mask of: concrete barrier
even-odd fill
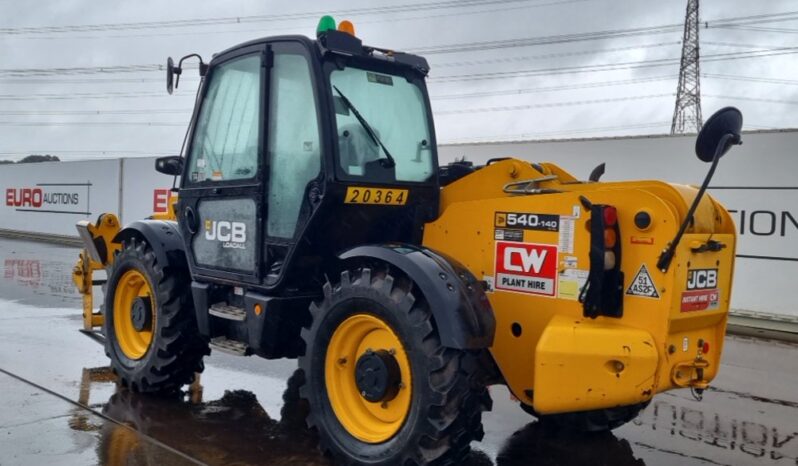
[[[792,296],[798,274],[798,162],[794,150],[798,145],[798,131],[745,132],[743,145],[734,149],[722,161],[709,192],[732,210],[740,234],[732,306],[740,320],[767,319],[798,328],[798,306]],[[0,206],[0,232],[26,238],[74,241],[77,235],[73,225],[80,219],[94,220],[101,212],[117,212],[124,223],[149,216],[152,212],[165,211],[173,178],[154,171],[154,158],[123,159],[10,165],[0,166],[0,188],[5,200]],[[594,166],[606,161],[608,170],[603,180],[654,179],[698,185],[709,167],[694,157],[694,136],[653,136],[643,137],[444,145],[440,147],[441,165],[463,156],[477,163],[485,163],[489,158],[511,156],[535,162],[550,161],[557,163],[579,178],[586,178]]]

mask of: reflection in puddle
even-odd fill
[[[618,466],[643,466],[645,461],[636,458],[628,441],[616,437],[610,432],[587,434],[575,434],[563,431],[540,422],[533,422],[512,434],[505,442],[497,456],[496,462],[497,466],[516,466],[533,464],[539,466],[613,465]]]
[[[695,445],[686,451],[697,451],[696,444],[726,453],[732,453],[740,461],[746,462],[768,460],[774,461],[793,460],[798,465],[798,431],[796,427],[784,429],[769,421],[767,416],[759,416],[745,419],[712,410],[707,410],[672,403],[666,398],[655,401],[649,409],[634,421],[635,425],[658,432],[658,437],[666,436],[691,442]],[[796,408],[796,403],[779,400],[769,400],[760,397],[757,401],[766,405],[775,405],[781,408]],[[735,394],[738,398],[746,395]],[[722,389],[713,391],[724,393]]]
[[[147,465],[162,465],[169,449],[207,464],[228,464],[242,465],[271,463],[276,464],[330,464],[316,449],[317,438],[305,425],[305,408],[301,405],[298,394],[299,376],[296,372],[288,381],[283,398],[284,403],[280,420],[271,419],[252,392],[241,390],[226,391],[220,399],[209,401],[202,400],[202,386],[193,384],[188,391],[175,398],[165,398],[134,393],[119,386],[102,408],[102,413],[114,421],[107,420],[100,425],[92,425],[77,414],[70,419],[70,427],[79,430],[97,430],[100,436],[98,451],[99,464],[113,466],[124,464]],[[109,368],[85,370],[81,385],[81,404],[87,403],[91,384],[108,380]]]
[[[289,464],[317,465],[331,463],[317,450],[317,437],[305,425],[307,409],[299,398],[300,372],[296,372],[288,379],[279,420],[272,419],[252,392],[244,390],[226,391],[220,399],[208,401],[202,399],[202,385],[196,383],[178,397],[166,398],[137,394],[119,386],[105,404],[89,405],[91,385],[115,383],[115,378],[108,367],[83,370],[79,403],[99,410],[111,420],[99,421],[83,410],[75,411],[69,422],[71,429],[99,432],[98,464],[112,466],[125,464],[146,465],[172,464],[165,456],[173,457],[175,453],[212,465]],[[608,433],[574,436],[534,421],[516,432],[505,441],[496,458],[497,466],[535,465],[644,465],[643,461],[635,458],[628,442]],[[461,466],[487,466],[495,463],[484,453],[474,449]]]
[[[0,290],[4,299],[20,301],[24,303],[35,305],[47,305],[53,302],[54,297],[59,306],[66,304],[79,304],[81,299],[72,281],[71,275],[72,271],[71,266],[63,260],[43,260],[15,254],[5,257],[2,261],[2,282],[0,282]]]

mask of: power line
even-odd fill
[[[185,127],[188,123],[154,122],[132,122],[118,121],[114,122],[102,121],[81,121],[77,122],[71,121],[44,122],[30,121],[0,121],[0,126],[28,126],[32,127],[63,126],[140,126],[163,127]]]
[[[622,37],[626,37],[630,35],[653,34],[675,31],[682,28],[680,24],[673,24],[639,28],[621,29],[593,32],[544,36],[496,41],[460,43],[408,50],[427,55],[432,54],[490,50],[494,49],[538,45],[545,45]],[[41,68],[23,69],[10,69],[0,70],[0,74],[4,74],[10,77],[59,75],[70,74],[103,74],[135,72],[146,72],[163,71],[163,64],[141,64],[139,65],[126,65],[86,67]],[[714,21],[714,23],[724,24],[742,21],[748,18],[759,18],[790,14],[794,15],[798,13],[792,12],[770,15],[760,15],[721,19]],[[113,82],[135,82],[158,81],[145,78],[140,78],[134,81],[124,81],[118,80]],[[454,65],[444,63],[440,66],[445,67]],[[568,56],[567,52],[557,56]],[[584,52],[571,52],[576,55]],[[519,57],[510,61],[524,59]]]
[[[515,111],[542,108],[562,107],[588,105],[624,101],[629,101],[668,97],[673,97],[672,93],[666,94],[656,94],[616,97],[612,98],[592,99],[557,102],[535,104],[504,106],[500,106],[477,108],[471,108],[434,112],[434,116],[447,115],[464,114],[490,112]]]
[[[195,18],[191,19],[150,21],[119,23],[109,23],[55,26],[18,27],[14,28],[0,28],[0,35],[82,32],[132,30],[193,27],[223,24],[255,23],[318,18],[324,15],[343,16],[353,16],[435,10],[456,7],[456,8],[526,2],[531,0],[450,0],[446,1],[423,3],[415,3],[367,8],[332,10],[297,13],[262,15],[252,15],[228,17]]]
[[[706,94],[705,97],[712,98],[717,98],[727,100],[735,100],[756,102],[760,102],[773,103],[787,105],[798,105],[798,101],[794,100],[774,99],[755,97],[749,97],[730,95],[720,95]]]
[[[765,14],[749,15],[741,17],[712,20],[703,22],[706,28],[717,27],[718,25],[741,24],[756,24],[791,21],[798,20],[798,11],[786,11],[788,12],[769,13]]]
[[[111,155],[126,154],[149,155],[165,155],[174,153],[174,151],[158,150],[152,151],[130,150],[117,150],[113,149],[107,150],[69,150],[57,149],[55,150],[34,150],[12,151],[6,151],[0,152],[0,156],[15,156],[37,154],[60,155],[58,154],[71,155],[76,154]]]
[[[798,80],[782,79],[777,78],[759,77],[743,76],[720,74],[703,73],[701,77],[706,77],[714,79],[718,79],[733,80],[754,82],[774,84],[791,85],[798,85]]]
[[[449,18],[457,16],[480,15],[492,13],[551,6],[573,3],[589,2],[594,0],[553,0],[545,3],[538,3],[515,6],[505,6],[486,9],[452,11],[444,13],[409,16],[402,16],[386,18],[365,20],[358,20],[356,25],[385,23],[389,22],[394,23],[398,21],[428,20],[438,18]],[[137,34],[107,34],[82,36],[68,35],[68,39],[126,38],[135,37],[157,37],[180,36],[198,33],[196,31],[174,30],[166,33],[159,33],[153,32]],[[208,30],[206,27],[202,32],[203,35],[212,34],[223,34],[264,33],[262,28],[254,29]],[[36,35],[22,36],[28,39],[63,40],[65,35],[58,33],[51,36]],[[296,31],[300,26],[270,27],[269,32],[282,31]]]
[[[526,88],[479,92],[455,94],[432,95],[432,100],[443,100],[482,97],[514,95],[580,89],[592,88],[610,86],[635,84],[653,82],[673,79],[673,75],[657,76],[653,77],[622,80],[617,80],[594,82],[566,85],[531,88]]]
[[[187,97],[193,98],[196,96],[185,93],[178,95],[169,95],[164,92],[111,92],[107,93],[51,93],[29,94],[4,94],[0,95],[0,101],[17,101],[40,100],[93,100],[97,99],[106,100],[121,98],[161,98],[168,97],[172,98]]]
[[[136,65],[120,65],[85,67],[34,68],[0,69],[0,76],[15,77],[42,76],[50,76],[94,74],[132,73],[143,72],[164,72],[163,64],[138,64]],[[529,56],[519,56],[445,63],[435,64],[435,68],[465,66],[520,61],[561,57],[587,55],[660,47],[681,44],[678,41],[656,43],[605,49],[596,49],[567,52],[561,52]]]
[[[538,45],[546,45],[568,43],[581,41],[606,39],[676,32],[683,29],[682,23],[632,28],[556,35],[504,40],[443,45],[412,49],[410,51],[424,55],[497,49]],[[765,22],[774,21],[785,16],[798,18],[798,12],[783,12],[774,14],[760,15],[752,15],[717,19],[712,21],[712,25],[748,24],[753,21]]]
[[[142,114],[146,115],[153,114],[187,114],[191,113],[192,109],[134,109],[112,110],[35,110],[31,111],[25,110],[17,111],[13,110],[9,111],[0,111],[0,116],[50,116],[73,115],[94,115],[98,116],[111,115],[137,115]]]
[[[730,25],[726,26],[715,26],[716,28],[720,28],[738,30],[745,30],[759,32],[786,33],[792,33],[790,34],[798,33],[798,29],[788,28],[761,27],[753,26],[745,26]]]
[[[69,84],[101,84],[114,83],[137,84],[165,83],[165,78],[77,78],[73,79],[65,78],[24,78],[18,77],[10,78],[0,77],[0,80],[5,84],[33,84],[46,83]],[[181,79],[180,83],[187,85],[197,84],[199,81],[188,79]]]
[[[428,78],[432,82],[443,82],[481,80],[514,77],[525,77],[549,75],[627,70],[651,67],[668,66],[680,63],[681,58],[664,58],[648,60],[599,64],[565,67],[559,67],[525,70],[517,70],[500,72],[480,73],[472,73],[460,75],[451,75]],[[720,54],[707,55],[701,58],[703,62],[767,57],[788,54],[798,53],[798,47],[783,47],[774,49],[745,52],[735,52]]]
[[[450,144],[485,143],[501,143],[522,142],[529,139],[550,136],[581,134],[598,132],[617,131],[635,129],[643,129],[659,127],[665,127],[670,125],[670,121],[653,122],[634,124],[584,128],[565,130],[540,132],[526,133],[510,135],[500,135],[461,139],[454,141],[443,142],[442,144]]]
[[[615,52],[662,47],[674,45],[679,45],[681,41],[673,41],[648,44],[643,44],[632,46],[612,48],[583,50],[543,54],[527,56],[515,56],[476,60],[469,60],[456,62],[434,63],[433,67],[434,69],[450,67],[470,66],[533,60],[574,56],[593,55],[600,53],[611,53]]]
[[[97,74],[131,73],[142,72],[163,71],[163,65],[115,65],[111,66],[77,67],[43,68],[0,69],[0,75],[13,77],[30,76],[68,75]]]

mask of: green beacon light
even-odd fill
[[[332,30],[336,30],[336,23],[333,17],[328,15],[325,15],[320,18],[319,23],[317,29],[317,36],[327,31]]]

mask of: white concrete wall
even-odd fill
[[[118,160],[101,160],[66,163],[54,162],[7,165],[0,166],[0,191],[4,197],[0,206],[0,229],[23,231],[34,233],[73,236],[77,235],[74,226],[79,219],[95,219],[99,213],[107,211],[116,212],[119,207],[119,182],[120,176]]]
[[[710,193],[731,210],[737,224],[739,239],[732,305],[733,309],[798,317],[798,302],[795,298],[795,290],[798,286],[798,139],[798,131],[783,132],[756,132],[743,134],[743,146],[734,147],[722,160],[711,184]],[[651,137],[504,143],[488,143],[441,146],[438,151],[442,164],[463,156],[476,163],[483,163],[491,158],[511,156],[534,162],[554,162],[581,179],[586,179],[594,166],[606,161],[607,171],[602,180],[659,179],[671,182],[700,185],[709,167],[694,156],[695,136]]]
[[[721,162],[710,192],[732,210],[740,233],[732,308],[798,318],[798,306],[792,292],[798,287],[798,156],[798,132],[761,132],[744,134],[744,146],[735,147]],[[74,223],[81,219],[95,220],[102,211],[120,213],[123,223],[146,217],[155,210],[165,208],[173,178],[154,172],[154,158],[107,160],[10,165],[0,165],[0,230],[10,230],[76,237]],[[514,156],[528,161],[554,161],[580,178],[586,178],[595,165],[607,162],[605,180],[656,179],[689,184],[700,184],[709,166],[695,159],[692,136],[656,137],[459,145],[440,146],[441,164],[463,156],[480,164],[493,157]]]
[[[154,169],[154,158],[117,159],[71,162],[52,162],[6,165],[0,165],[0,191],[3,197],[0,207],[0,230],[22,231],[39,234],[78,237],[74,225],[78,220],[87,219],[95,221],[100,213],[111,212],[119,214],[123,223],[146,217],[152,214],[155,208],[164,208],[172,183],[172,177],[157,173]]]

